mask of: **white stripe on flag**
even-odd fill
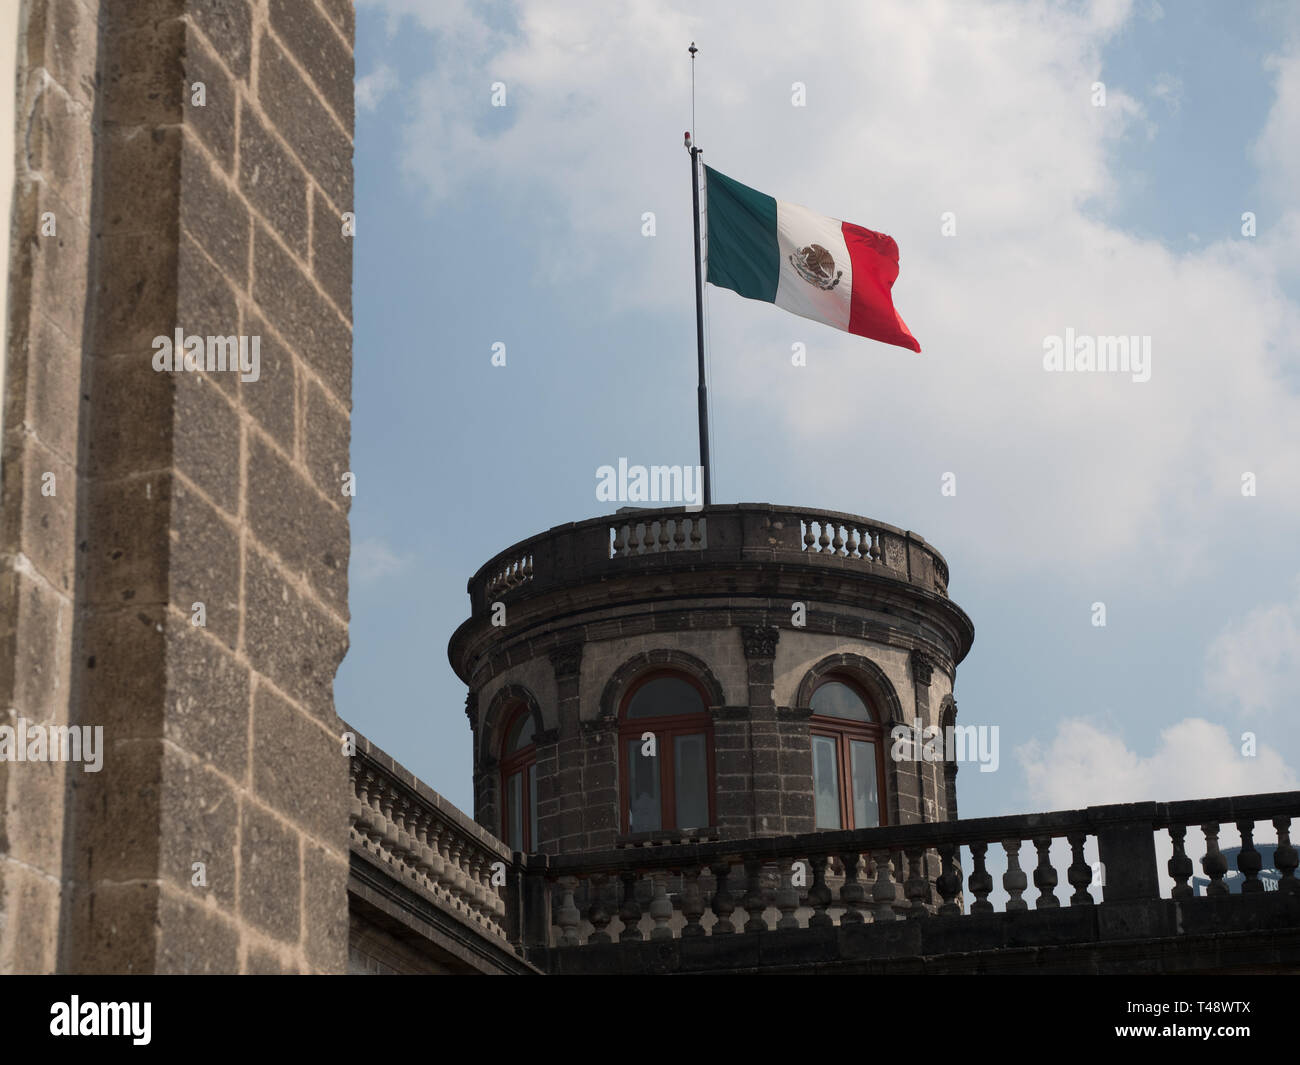
[[[852,269],[840,222],[815,213],[797,205],[777,201],[777,233],[780,256],[780,270],[775,303],[786,310],[846,331],[850,321],[852,286]],[[810,263],[806,251],[814,245],[828,253],[832,262],[827,263],[825,254],[814,249]],[[811,274],[819,283],[809,280],[804,274]]]

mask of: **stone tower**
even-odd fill
[[[952,725],[954,672],[973,644],[973,623],[947,596],[948,568],[940,553],[915,534],[856,515],[741,503],[691,514],[678,509],[646,510],[562,525],[516,544],[489,561],[468,581],[472,616],[452,635],[451,664],[468,686],[467,711],[474,736],[475,818],[517,850],[557,853],[608,848],[628,841],[765,836],[956,819],[955,764],[890,757],[895,727]]]

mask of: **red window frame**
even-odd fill
[[[630,770],[627,750],[628,740],[640,740],[644,732],[654,732],[660,775],[660,828],[653,831],[674,831],[680,828],[710,827],[716,823],[716,776],[712,718],[708,712],[709,696],[696,678],[688,673],[672,670],[656,670],[637,679],[624,694],[619,711],[618,750],[620,821],[622,833],[630,833]],[[703,734],[705,738],[708,815],[708,826],[676,826],[675,750],[673,741],[677,736]],[[665,678],[682,679],[694,688],[701,700],[701,712],[694,714],[629,719],[626,715],[632,700],[640,689],[652,681]]]
[[[526,703],[520,703],[505,717],[505,727],[501,734],[500,782],[501,808],[501,839],[509,845],[509,799],[508,782],[515,773],[522,773],[521,797],[522,853],[532,853],[538,841],[532,839],[532,803],[529,770],[536,772],[536,739],[522,750],[506,754],[505,746],[519,720],[531,714],[531,709]]]
[[[839,683],[851,689],[862,701],[873,720],[869,722],[861,722],[853,719],[812,714],[809,719],[810,736],[819,736],[835,740],[841,829],[845,830],[854,829],[852,782],[850,774],[852,765],[850,744],[854,739],[874,743],[876,756],[877,798],[881,828],[889,823],[884,752],[884,728],[879,722],[879,714],[875,704],[859,684],[850,677],[840,674],[832,674],[819,679],[812,692],[829,683]]]

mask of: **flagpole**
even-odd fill
[[[691,159],[692,185],[694,217],[694,240],[697,329],[698,381],[698,412],[700,455],[703,484],[703,506],[711,505],[711,476],[708,437],[708,407],[705,368],[703,309],[703,284],[701,258],[701,234],[699,192],[699,161],[700,149],[693,144],[694,106],[694,69],[695,55],[698,50],[693,41],[689,49],[692,67],[692,130],[686,133],[685,140]]]

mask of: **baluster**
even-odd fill
[[[1027,876],[1019,864],[1020,839],[1009,839],[1001,841],[1007,857],[1008,867],[1003,876],[1003,885],[1010,897],[1006,905],[1006,912],[1024,911],[1028,909],[1028,903],[1021,897],[1028,884]]]
[[[668,519],[664,518],[659,521],[659,536],[657,552],[667,552],[671,540],[668,530]]]
[[[428,845],[427,830],[431,817],[427,812],[421,811],[414,823],[414,830],[413,859],[420,885],[427,889],[432,878],[432,869],[431,850]]]
[[[858,548],[859,542],[857,529],[854,527],[849,527],[848,534],[848,539],[845,545],[845,551],[846,557],[853,558],[858,558]]]
[[[827,522],[822,521],[818,523],[820,531],[820,535],[817,540],[819,552],[824,554],[827,550],[830,543],[830,538],[827,531]]]
[[[611,557],[622,557],[625,553],[626,539],[625,534],[626,526],[620,525],[613,529],[613,537],[611,551]]]
[[[762,893],[762,861],[752,859],[744,861],[744,867],[747,877],[747,888],[743,906],[750,916],[744,927],[745,933],[757,933],[769,930],[763,913],[766,908]]]
[[[673,939],[673,934],[670,925],[673,913],[672,903],[667,893],[667,871],[660,869],[652,872],[651,879],[653,893],[649,908],[649,913],[654,923],[650,933],[650,940]]]
[[[1300,861],[1300,856],[1289,838],[1290,816],[1277,816],[1272,822],[1277,832],[1278,842],[1274,851],[1274,868],[1280,873],[1279,892],[1300,893],[1300,884],[1295,875],[1295,871]]]
[[[534,572],[533,563],[533,557],[531,554],[526,557],[524,567],[524,576],[525,580],[530,580],[532,577]]]
[[[987,842],[977,842],[969,844],[972,855],[974,868],[968,880],[968,884],[976,899],[971,908],[972,914],[994,913],[993,905],[987,900],[992,888],[992,878],[985,866]]]
[[[1262,866],[1262,859],[1253,842],[1254,820],[1238,820],[1237,827],[1241,835],[1242,842],[1238,857],[1237,866],[1238,870],[1245,878],[1241,886],[1241,894],[1251,894],[1265,891],[1264,884],[1259,878],[1258,873]]]
[[[941,916],[960,916],[960,908],[956,901],[961,885],[961,881],[956,866],[956,844],[949,843],[940,845],[938,849],[941,862],[941,872],[936,881],[936,887],[942,900],[937,912]]]
[[[870,559],[874,562],[880,562],[882,558],[882,554],[879,542],[879,532],[876,530],[871,530],[872,547],[870,553]]]
[[[623,927],[619,935],[619,941],[639,941],[643,939],[639,926],[642,911],[636,896],[636,889],[638,874],[634,871],[626,871],[621,874],[623,889],[623,896],[619,914]]]
[[[875,868],[875,879],[872,891],[874,918],[875,923],[894,921],[899,918],[893,906],[896,900],[896,886],[892,877],[892,855],[887,851],[879,851],[871,855]]]
[[[1206,892],[1207,896],[1225,896],[1231,894],[1223,879],[1228,867],[1227,859],[1220,851],[1218,841],[1220,826],[1217,822],[1202,824],[1201,828],[1206,837],[1207,853],[1201,860],[1202,868],[1211,881]]]
[[[779,863],[780,873],[780,883],[775,896],[776,906],[781,915],[776,924],[776,930],[799,929],[799,923],[795,914],[799,905],[799,895],[793,884],[793,866],[799,863],[793,860],[783,860]]]
[[[558,946],[579,946],[579,941],[576,931],[580,921],[580,914],[575,903],[574,894],[577,882],[577,877],[561,877],[556,881],[561,890],[561,901],[556,913],[556,923],[561,929]]]
[[[803,538],[804,547],[805,551],[810,551],[817,540],[813,532],[813,525],[811,521],[802,523],[805,530],[805,534]]]
[[[679,551],[683,549],[686,539],[684,528],[684,519],[679,518],[673,520],[674,531],[673,536],[674,550]]]
[[[922,870],[922,864],[925,848],[915,847],[906,849],[908,872],[904,887],[905,896],[909,904],[907,916],[910,920],[930,916],[926,907],[927,879]]]
[[[1173,853],[1167,863],[1167,870],[1174,883],[1171,892],[1171,898],[1178,900],[1194,898],[1194,890],[1188,882],[1194,870],[1192,860],[1185,854],[1185,840],[1186,826],[1172,825],[1167,828],[1173,845]]]
[[[702,892],[699,883],[701,867],[695,864],[682,870],[684,881],[681,910],[686,922],[681,934],[682,939],[705,935],[705,930],[700,921],[705,910]]]
[[[1084,848],[1087,837],[1085,832],[1072,832],[1067,837],[1071,847],[1073,860],[1068,870],[1068,881],[1076,889],[1070,899],[1070,905],[1091,905],[1095,901],[1088,888],[1092,879],[1092,868],[1084,859]]]
[[[1058,874],[1051,863],[1050,856],[1051,837],[1034,839],[1033,843],[1038,852],[1038,863],[1033,876],[1034,884],[1040,893],[1035,903],[1036,909],[1052,909],[1060,907],[1060,901],[1054,894],[1058,881]]]
[[[816,855],[808,859],[813,871],[813,882],[808,892],[808,900],[814,911],[808,922],[808,928],[823,927],[833,927],[834,921],[827,912],[833,895],[826,881],[826,870],[828,859],[826,855]]]
[[[593,929],[588,937],[587,944],[611,943],[612,938],[606,929],[614,916],[606,894],[610,878],[604,874],[593,876],[588,882],[590,897],[587,918]]]
[[[845,881],[840,887],[839,900],[845,909],[840,919],[841,926],[866,923],[863,911],[866,901],[866,891],[864,886],[858,882],[858,874],[859,856],[857,852],[845,852],[840,856],[844,866]]]
[[[697,549],[701,546],[702,542],[701,521],[703,520],[698,516],[690,518],[690,530],[689,539],[692,548]]]
[[[712,911],[715,915],[716,921],[711,931],[712,935],[734,934],[736,930],[730,918],[736,907],[728,886],[730,863],[722,862],[710,865],[710,870],[716,879],[716,883],[712,905]]]
[[[841,534],[841,525],[837,522],[832,525],[832,530],[834,534],[832,541],[832,552],[838,556],[843,554],[842,548],[845,542]]]

